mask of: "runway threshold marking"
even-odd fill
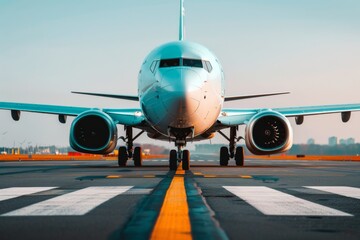
[[[130,186],[119,186],[113,187],[105,186],[103,187],[90,187],[73,192],[47,200],[22,208],[18,209],[2,215],[3,216],[71,216],[76,216],[83,215],[89,212],[96,207],[114,197],[125,192],[131,188]]]
[[[358,199],[360,199],[360,188],[351,187],[343,186],[306,186],[306,188],[308,188],[322,191],[332,193],[343,196]]]
[[[185,171],[181,169],[183,165],[179,164],[174,177],[166,193],[165,198],[158,217],[151,235],[151,240],[158,239],[192,239],[191,232],[191,227],[189,213],[189,209],[187,201],[186,191],[184,181],[184,177]]]
[[[259,186],[249,187],[251,186],[224,186],[224,188],[235,195],[244,200],[251,205],[261,212],[266,215],[283,216],[353,216],[353,215],[334,209],[302,199],[296,197],[273,189],[267,187]]]
[[[32,194],[49,190],[56,188],[57,187],[12,187],[10,188],[0,189],[0,201],[3,201],[26,195],[28,195]]]

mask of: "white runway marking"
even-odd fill
[[[57,187],[14,187],[10,188],[0,189],[0,201],[4,201],[10,199],[26,195],[28,195],[44,191],[50,190],[55,188]]]
[[[306,186],[306,188],[314,189],[331,193],[352,198],[360,199],[360,188],[351,187],[341,186]]]
[[[114,197],[118,195],[123,193],[131,188],[130,186],[126,186],[110,187],[107,186],[103,187],[90,187],[70,193],[47,200],[4,214],[1,216],[55,216],[78,215],[83,215],[89,212],[96,207]]]
[[[261,212],[266,215],[285,216],[353,216],[353,215],[334,209],[304,200],[282,192],[266,187],[257,186],[253,187],[243,186],[224,186],[225,189],[242,199],[257,209]]]

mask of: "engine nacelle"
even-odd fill
[[[247,147],[253,154],[260,155],[265,155],[283,152],[288,150],[292,147],[293,137],[292,128],[289,121],[286,117],[279,113],[271,110],[266,110],[255,115],[251,118],[246,128],[245,135],[245,139]]]
[[[110,153],[115,149],[117,142],[117,129],[116,125],[110,116],[103,112],[99,110],[90,110],[83,113],[76,117],[72,123],[70,133],[70,144],[73,149],[80,152],[96,154],[106,154]]]

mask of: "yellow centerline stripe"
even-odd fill
[[[105,178],[112,179],[117,178],[121,178],[121,175],[109,175]]]
[[[162,207],[151,236],[151,240],[158,239],[182,239],[186,240],[188,239],[192,240],[191,231],[191,227],[189,214],[189,210],[187,200],[185,187],[184,182],[184,176],[185,172],[182,168],[180,163],[178,168],[166,194]]]
[[[240,178],[248,179],[252,179],[252,176],[248,175],[240,175]]]

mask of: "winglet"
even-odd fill
[[[183,4],[184,4],[184,0],[180,0],[180,13],[179,30],[179,41],[183,41],[184,39],[184,20],[185,10]]]

